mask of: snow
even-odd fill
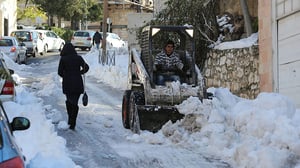
[[[214,49],[224,50],[227,49],[238,48],[251,47],[253,45],[258,45],[257,41],[258,37],[258,33],[253,33],[252,35],[247,38],[242,39],[237,41],[232,41],[220,43],[215,46],[214,45]]]
[[[235,48],[242,48],[249,47],[254,45],[258,45],[258,33],[253,33],[252,35],[246,38],[241,39],[236,41],[232,41],[224,42],[223,43],[224,35],[220,34],[217,41],[213,44],[209,47],[211,47],[215,49],[223,50]],[[223,32],[226,28],[231,34],[234,30],[234,25],[233,25],[230,23],[231,19],[228,15],[225,14],[225,15],[217,17],[217,22],[219,26],[220,32]]]
[[[155,134],[147,131],[142,131],[140,135],[131,133],[127,135],[125,144],[112,144],[119,155],[130,158],[134,158],[139,154],[135,148],[134,144],[139,144],[139,148],[144,148],[150,155],[152,150],[147,150],[151,146],[155,147],[155,157],[163,159],[166,148],[159,148],[163,145],[169,145],[173,147],[168,149],[170,154],[176,150],[172,148],[182,148],[187,153],[176,153],[177,158],[184,160],[194,159],[196,155],[192,153],[190,148],[200,153],[222,159],[233,167],[266,168],[299,167],[300,145],[299,137],[300,131],[300,112],[289,98],[277,93],[260,93],[256,99],[252,100],[241,98],[234,95],[226,88],[209,88],[210,92],[214,93],[215,97],[211,100],[200,101],[194,97],[189,98],[177,107],[180,112],[185,114],[185,118],[173,124],[169,122],[165,124],[161,130]],[[30,88],[21,83],[25,75],[33,75],[40,72],[34,72],[35,64],[25,65],[18,65],[5,58],[9,67],[15,70],[15,78],[18,84],[17,89],[17,97],[15,102],[5,102],[4,105],[10,118],[17,116],[24,116],[30,119],[31,123],[30,129],[14,133],[17,141],[27,159],[26,164],[33,168],[75,168],[80,167],[71,159],[72,153],[66,148],[66,140],[57,134],[56,129],[67,130],[68,126],[57,110],[50,105],[45,105],[39,96],[55,96],[59,102],[62,96],[60,83],[61,79],[57,76],[57,72],[50,72],[40,81],[33,84]],[[117,52],[116,66],[99,66],[98,51],[92,50],[83,57],[91,67],[85,78],[94,78],[100,82],[122,90],[126,89],[127,75],[128,53],[121,50]],[[248,42],[242,41],[220,44],[220,48],[225,48],[229,46],[248,46]],[[111,127],[116,123],[111,120],[107,121],[104,126]],[[197,165],[185,165],[189,167],[197,167]],[[256,33],[251,38],[257,38]],[[121,118],[121,115],[116,117]]]

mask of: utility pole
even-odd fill
[[[106,52],[107,54],[106,49],[106,39],[107,29],[107,25],[108,9],[108,0],[104,0],[103,7],[104,11],[103,15],[102,28],[103,33],[102,42],[102,56],[101,61],[103,65],[106,63],[107,57]]]
[[[87,17],[88,13],[87,4],[87,0],[85,0],[85,17],[84,15],[85,19],[84,17],[85,21],[85,30],[88,30]]]
[[[251,20],[248,7],[247,2],[246,0],[240,0],[240,2],[242,10],[245,23],[247,37],[249,37],[253,32],[251,22]]]

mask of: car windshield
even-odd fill
[[[111,36],[112,38],[120,40],[120,37],[116,34],[111,34]]]
[[[0,39],[0,46],[13,46],[13,43],[11,39]]]

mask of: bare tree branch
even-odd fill
[[[206,33],[201,30],[201,28],[196,29],[198,30],[203,37],[206,37],[202,39],[204,39],[204,40],[212,44],[215,44],[215,41],[211,40]]]

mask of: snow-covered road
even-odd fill
[[[84,168],[100,168],[105,167],[112,168],[116,167],[127,168],[143,167],[147,168],[151,167],[162,168],[179,168],[186,167],[190,168],[203,167],[230,167],[228,164],[212,156],[206,155],[197,149],[195,149],[191,146],[179,146],[158,137],[151,133],[145,134],[149,142],[144,142],[138,135],[134,135],[131,131],[123,128],[121,118],[121,109],[123,90],[114,88],[91,76],[86,76],[86,89],[89,96],[89,105],[85,107],[81,105],[80,99],[80,108],[75,131],[62,129],[62,120],[66,121],[67,116],[65,110],[65,98],[60,89],[60,78],[56,75],[59,56],[52,56],[58,59],[49,58],[41,59],[39,63],[31,64],[33,71],[29,73],[31,77],[26,78],[23,83],[29,85],[31,81],[36,85],[42,85],[44,80],[52,78],[53,86],[49,88],[54,94],[51,96],[40,94],[40,96],[49,108],[47,116],[53,120],[58,135],[66,139],[69,152],[72,159],[76,164]],[[37,96],[39,91],[31,88],[33,92],[37,92]]]
[[[290,98],[278,93],[271,93],[262,92],[253,100],[246,99],[233,95],[228,88],[208,88],[208,91],[214,93],[213,99],[200,101],[197,97],[191,97],[177,106],[179,112],[185,115],[183,119],[172,124],[167,122],[157,133],[143,131],[138,135],[133,133],[129,130],[123,128],[121,120],[121,99],[127,83],[128,59],[128,52],[126,47],[116,52],[116,66],[102,66],[99,62],[99,52],[94,49],[87,53],[80,53],[90,66],[90,70],[86,75],[89,98],[89,104],[86,108],[80,104],[80,110],[77,127],[75,132],[68,130],[66,119],[65,98],[61,90],[61,79],[57,74],[59,56],[55,54],[29,59],[29,65],[19,65],[15,63],[8,57],[4,57],[8,67],[15,71],[14,78],[18,84],[17,89],[16,101],[5,102],[4,106],[9,117],[22,116],[30,119],[31,125],[28,130],[14,132],[17,142],[23,150],[26,159],[26,165],[31,168],[114,168],[131,168],[140,167],[150,168],[154,167],[161,168],[196,168],[200,167],[211,168],[219,167],[277,168],[300,168],[300,144],[299,139],[300,131],[300,111]],[[227,46],[236,46],[229,42]]]

